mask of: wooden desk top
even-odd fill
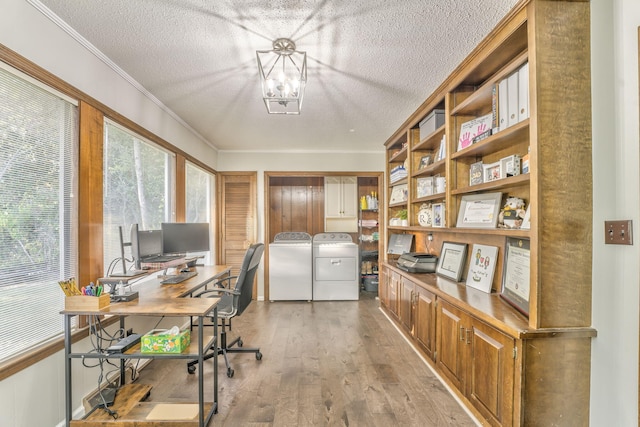
[[[135,289],[139,292],[139,299],[127,302],[112,303],[108,306],[98,310],[85,309],[63,310],[61,314],[86,315],[130,315],[153,316],[204,316],[211,312],[218,303],[220,298],[183,298],[197,290],[229,273],[230,267],[223,265],[197,267],[198,275],[178,284],[162,284],[160,279],[153,279],[137,285]]]

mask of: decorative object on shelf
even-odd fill
[[[446,188],[446,178],[443,176],[436,176],[435,179],[435,194],[440,194],[445,192]]]
[[[399,185],[393,186],[390,198],[390,204],[393,204],[405,202],[408,200],[408,188],[407,184],[401,184]]]
[[[469,174],[470,180],[469,185],[471,186],[481,184],[484,182],[483,171],[483,164],[482,160],[477,162],[470,165],[470,170]]]
[[[500,162],[502,178],[520,175],[521,160],[519,155],[512,155],[501,159]]]
[[[445,203],[437,203],[432,205],[432,227],[446,227],[445,218]]]
[[[483,165],[483,178],[484,182],[489,182],[501,179],[503,177],[502,174],[501,161]]]
[[[531,204],[529,204],[526,209],[524,218],[520,227],[522,229],[529,229],[531,228],[530,217],[530,210]]]
[[[528,317],[529,314],[530,280],[530,241],[527,239],[506,237],[505,253],[503,267],[503,278],[500,296],[506,301],[522,313]]]
[[[476,118],[461,124],[457,150],[459,151],[468,147],[474,143],[473,139],[479,135],[483,135],[488,132],[488,136],[491,134],[493,118],[493,114],[489,112],[489,114]]]
[[[525,203],[523,199],[515,197],[508,197],[500,212],[499,216],[498,227],[503,228],[516,229],[521,228],[525,215]]]
[[[417,214],[417,220],[419,225],[425,227],[430,227],[433,225],[432,218],[432,205],[425,203],[421,205]]]
[[[457,227],[482,228],[496,228],[499,214],[502,195],[501,191],[492,193],[487,193],[462,196],[462,198],[457,220]]]
[[[429,196],[434,194],[434,177],[425,177],[423,178],[418,178],[416,181],[416,197],[419,198]]]
[[[418,169],[420,170],[425,168],[432,163],[432,156],[431,154],[427,154],[429,155],[422,156],[419,163]]]
[[[307,76],[306,52],[296,50],[296,44],[288,38],[279,38],[272,42],[273,50],[257,51],[256,53],[262,88],[262,95],[269,114],[300,114]]]
[[[449,242],[445,241],[442,246],[436,269],[436,274],[443,277],[459,282],[462,275],[462,270],[465,263],[467,248],[467,244],[465,243]]]
[[[470,258],[468,271],[466,279],[466,285],[482,291],[486,293],[491,293],[492,284],[498,257],[498,247],[477,244],[473,244],[470,254]]]

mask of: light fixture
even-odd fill
[[[288,38],[279,38],[273,42],[273,50],[256,52],[262,87],[262,95],[269,114],[300,114],[304,91],[307,77],[306,52],[296,51],[295,43]]]

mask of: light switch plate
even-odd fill
[[[632,234],[632,220],[615,220],[613,221],[605,221],[605,244],[633,245]]]

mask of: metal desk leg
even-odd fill
[[[198,378],[199,414],[199,426],[204,427],[204,420],[205,416],[204,411],[204,377],[203,366],[204,354],[203,343],[203,335],[204,319],[201,315],[198,318]]]
[[[214,397],[213,401],[214,409],[214,414],[218,414],[218,344],[218,328],[217,305],[213,311],[214,345],[214,354],[213,358],[214,368]]]
[[[72,379],[71,360],[70,356],[71,350],[71,315],[65,314],[64,317],[64,346],[65,368],[65,419],[66,427],[69,427],[72,416],[72,392],[71,387]]]

